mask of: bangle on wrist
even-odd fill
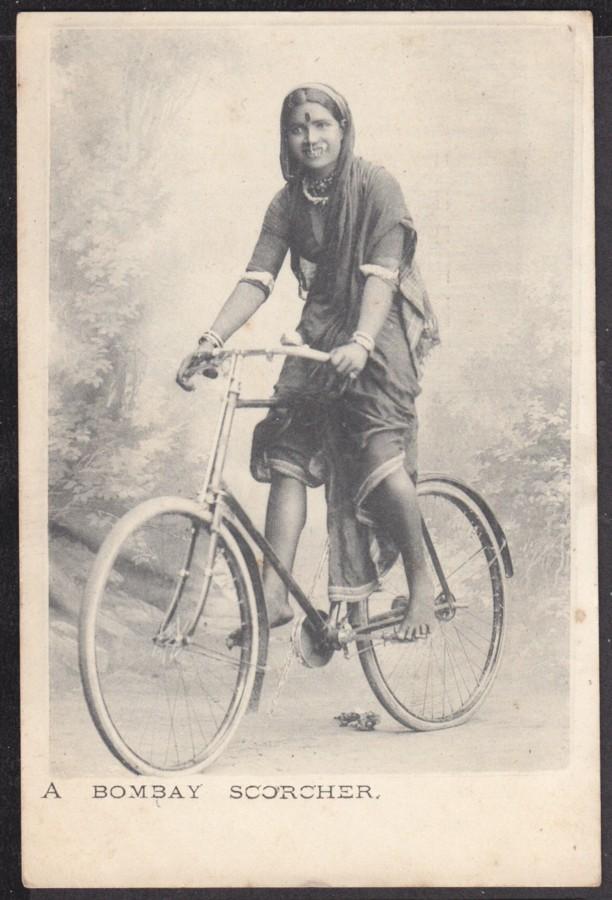
[[[199,339],[198,344],[200,345],[206,342],[212,343],[216,349],[222,349],[224,345],[224,341],[216,332],[210,329],[205,331]]]
[[[368,353],[369,356],[373,351],[375,347],[375,341],[370,335],[365,332],[357,330],[351,335],[351,341],[356,343],[363,347]]]

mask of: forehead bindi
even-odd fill
[[[292,111],[289,118],[289,125],[303,124],[315,121],[335,121],[333,115],[325,107],[320,104],[308,102],[295,107]]]

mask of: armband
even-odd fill
[[[365,277],[374,276],[380,279],[393,288],[397,288],[399,284],[399,269],[392,270],[386,267],[374,264],[366,264],[361,266],[360,267],[360,271]]]
[[[263,289],[267,298],[273,289],[275,282],[275,278],[271,273],[260,271],[246,271],[238,281],[254,285]]]

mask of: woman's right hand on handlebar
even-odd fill
[[[196,350],[184,358],[180,365],[176,375],[176,382],[180,387],[186,391],[192,391],[196,388],[191,382],[191,378],[201,369],[207,361],[212,360],[212,355],[215,348],[211,341],[204,340],[198,346]]]

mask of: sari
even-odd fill
[[[355,382],[338,375],[330,365],[291,357],[285,361],[275,388],[275,397],[284,407],[274,409],[255,427],[250,468],[256,481],[270,481],[272,470],[297,478],[309,486],[325,485],[329,544],[329,599],[360,602],[377,587],[380,572],[398,555],[382,522],[375,520],[368,508],[368,496],[387,476],[402,466],[416,479],[416,440],[417,422],[415,405],[424,356],[438,340],[437,324],[415,260],[416,234],[398,182],[384,169],[353,155],[354,133],[351,112],[343,97],[325,85],[305,85],[302,90],[315,90],[331,98],[344,122],[343,142],[327,207],[323,238],[316,254],[312,253],[301,173],[295,170],[287,148],[285,123],[288,113],[286,99],[281,116],[281,167],[287,183],[268,208],[257,247],[245,274],[267,271],[275,278],[287,248],[298,283],[303,281],[304,248],[316,265],[297,330],[304,342],[325,352],[348,342],[358,324],[365,279],[382,274],[376,251],[390,234],[400,232],[393,302],[365,367]]]

